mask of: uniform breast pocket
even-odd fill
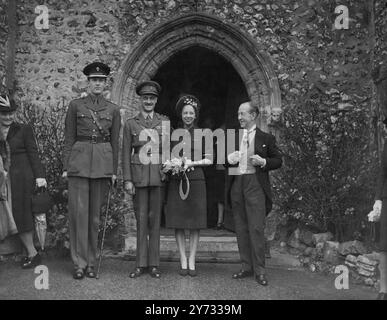
[[[90,114],[85,113],[81,112],[77,112],[77,124],[78,126],[82,126],[91,122],[92,121],[91,116]]]
[[[108,128],[110,128],[112,123],[112,116],[109,114],[100,114],[99,118],[101,123],[101,125],[103,125],[107,127]]]

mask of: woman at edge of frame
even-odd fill
[[[32,209],[31,204],[31,198],[33,194],[35,186],[40,187],[47,187],[47,183],[45,177],[45,171],[39,157],[35,137],[31,126],[26,124],[16,123],[15,118],[17,107],[15,102],[6,95],[0,95],[0,127],[1,133],[9,145],[11,158],[9,174],[10,174],[12,201],[12,214],[14,218],[20,239],[27,252],[27,256],[22,261],[21,268],[26,269],[33,268],[40,264],[42,260],[33,243],[34,226]]]

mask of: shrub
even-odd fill
[[[319,232],[332,231],[338,241],[363,237],[367,222],[366,216],[371,208],[374,195],[375,177],[377,162],[377,152],[372,149],[370,141],[371,116],[365,108],[355,106],[350,109],[335,109],[326,107],[323,94],[311,95],[290,106],[284,110],[283,118],[277,125],[281,132],[280,147],[284,155],[284,166],[274,174],[274,186],[280,211],[286,222],[297,221],[300,225],[308,226]]]

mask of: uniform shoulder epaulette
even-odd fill
[[[78,102],[83,100],[87,97],[80,97],[73,99],[72,102]]]
[[[137,117],[137,113],[136,115],[132,115],[128,117],[127,116],[127,120],[132,120],[136,118]]]
[[[107,100],[105,100],[109,103],[108,104],[114,107],[119,108],[119,106],[115,103],[111,101]]]
[[[160,115],[162,119],[162,120],[166,120],[169,121],[169,120],[168,116],[162,114]]]

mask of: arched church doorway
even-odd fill
[[[225,124],[229,128],[238,125],[236,115],[239,104],[249,99],[244,83],[235,69],[227,60],[215,52],[199,46],[193,46],[175,54],[162,66],[158,70],[153,79],[160,83],[163,89],[159,98],[157,112],[168,115],[171,120],[173,126],[175,126],[177,119],[174,109],[177,99],[181,93],[187,93],[195,95],[200,100],[202,107],[200,111],[199,124],[200,127],[206,127],[210,125],[214,128],[218,128]]]
[[[241,31],[239,27],[231,24],[211,15],[200,13],[190,13],[173,19],[155,27],[135,43],[122,64],[116,76],[112,92],[112,100],[127,109],[126,116],[132,116],[138,112],[139,99],[135,92],[135,87],[138,82],[143,80],[152,79],[160,82],[164,89],[156,110],[171,117],[172,122],[176,123],[176,116],[173,111],[178,96],[181,92],[196,94],[203,104],[199,125],[205,126],[211,118],[215,127],[220,126],[225,123],[227,127],[233,127],[237,125],[236,111],[240,103],[249,99],[260,108],[260,116],[257,122],[260,128],[267,131],[271,118],[278,115],[281,110],[281,96],[278,81],[270,59],[264,51],[260,49],[258,41]],[[135,250],[135,222],[129,222],[126,232],[125,249],[129,251]],[[207,242],[205,251],[218,252],[216,240],[211,251]],[[134,219],[133,212],[128,219]],[[231,217],[231,212],[226,216]]]
[[[234,128],[238,126],[237,115],[238,106],[249,99],[245,86],[241,78],[230,62],[214,51],[198,46],[192,46],[175,54],[163,65],[159,69],[152,79],[160,83],[163,89],[158,100],[156,111],[166,115],[170,118],[172,127],[176,127],[178,120],[175,110],[175,105],[180,94],[186,93],[195,95],[201,102],[201,107],[198,124],[202,128],[209,128],[213,130],[221,127],[228,128]],[[207,220],[209,228],[215,227],[218,221],[218,203],[224,206],[229,183],[224,168],[214,165],[205,168],[207,187]],[[226,202],[225,223],[226,228],[233,230],[233,222],[228,205]],[[221,191],[216,189],[221,187]]]

